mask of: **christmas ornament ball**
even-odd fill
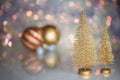
[[[42,28],[43,36],[45,44],[49,45],[53,44],[57,44],[59,41],[60,37],[60,33],[57,27],[53,25],[47,24],[49,25],[46,25]]]
[[[24,60],[23,64],[24,62],[24,66],[27,72],[36,73],[42,70],[43,67],[42,62],[43,61],[41,61],[35,57],[30,57],[32,58],[29,58],[25,60]]]
[[[52,54],[50,53],[45,59],[45,63],[48,67],[52,68],[56,66],[58,63],[58,56],[56,54]]]
[[[24,45],[25,46],[31,50],[34,50],[39,46],[43,44],[43,39],[41,30],[35,26],[31,26],[33,27],[30,27],[24,30],[24,31],[22,35],[21,40]]]

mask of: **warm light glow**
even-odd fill
[[[3,44],[5,46],[8,44],[9,40],[10,39],[6,38]]]
[[[51,15],[49,14],[45,16],[46,21],[47,20],[51,20],[50,21],[54,19],[55,18]]]
[[[8,21],[6,20],[4,21],[3,22],[3,26],[7,26],[8,25]]]
[[[30,10],[26,12],[26,16],[29,16],[27,17],[32,16],[33,12]]]
[[[79,19],[77,18],[75,18],[74,21],[74,23],[78,24],[79,23]]]
[[[9,48],[10,47],[12,47],[12,42],[10,40],[8,43]]]
[[[87,1],[85,2],[86,6],[91,7],[91,5],[92,5],[90,1]]]
[[[106,24],[109,28],[111,24],[111,22],[106,21]]]
[[[22,37],[22,33],[20,33],[22,32],[18,33],[18,37],[21,38]]]
[[[40,0],[36,0],[36,4],[39,5],[40,4]]]
[[[74,43],[74,36],[75,35],[71,34],[70,33],[69,38],[72,44]]]
[[[76,4],[72,1],[70,1],[69,4],[70,7],[74,7],[75,5]]]
[[[38,15],[43,15],[43,10],[39,9],[41,10],[38,10],[38,13],[37,11]]]
[[[99,2],[100,6],[104,6],[105,5],[105,1],[103,0],[99,0]]]
[[[46,39],[50,41],[56,40],[56,35],[54,31],[49,31],[48,35],[47,33],[46,35]]]
[[[54,56],[52,57],[48,57],[46,60],[46,64],[51,67],[54,67],[55,66],[57,62],[57,58]]]
[[[106,19],[106,21],[111,22],[112,20],[111,16],[107,16]]]
[[[12,36],[9,32],[6,37],[9,39],[13,37]]]
[[[12,14],[12,19],[15,20],[17,19],[17,15],[15,13],[13,16]]]
[[[24,2],[28,2],[28,0],[24,0]]]
[[[100,69],[98,69],[97,71],[96,69],[95,75],[100,75]]]
[[[31,7],[34,7],[35,5],[36,4],[32,3],[28,5]]]
[[[34,15],[33,18],[33,20],[38,20],[39,18],[39,16],[38,15]]]

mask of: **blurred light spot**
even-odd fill
[[[8,43],[9,48],[10,47],[12,47],[12,42],[10,40]]]
[[[111,16],[107,16],[106,19],[106,25],[109,27],[111,24],[112,19]]]
[[[111,22],[106,21],[106,24],[109,28],[111,24]]]
[[[33,20],[38,20],[39,19],[38,15],[34,15],[33,18]]]
[[[6,21],[3,21],[3,29],[6,33],[7,31],[7,29],[8,21],[4,20]]]
[[[37,14],[38,12],[38,15],[43,15],[43,10],[38,10]]]
[[[7,26],[8,25],[8,21],[6,20],[4,21],[3,22],[3,26]]]
[[[100,70],[98,70],[100,69],[96,70],[95,75],[100,75]]]
[[[74,7],[75,6],[75,2],[74,1],[70,1],[69,4],[70,7]]]
[[[40,0],[36,0],[36,4],[39,5],[40,4]]]
[[[116,3],[118,1],[116,0],[111,0]]]
[[[22,32],[18,33],[18,37],[21,38],[22,37],[22,33],[20,33]]]
[[[30,3],[29,5],[30,7],[34,7],[36,5],[34,3]]]
[[[13,16],[12,14],[12,19],[15,20],[17,19],[17,15],[15,13]]]
[[[26,12],[26,16],[29,16],[27,17],[32,16],[33,12],[30,10]]]
[[[103,0],[99,0],[99,8],[103,8],[105,4],[105,1]]]
[[[23,60],[24,58],[25,57],[21,54],[19,54],[18,57],[19,60]]]
[[[56,36],[55,32],[51,31],[49,31],[49,34],[46,34],[46,39],[50,39],[48,40],[51,41],[56,38]]]
[[[3,43],[3,46],[6,46],[8,44],[9,40],[7,37]]]
[[[92,5],[90,1],[87,1],[85,2],[86,6],[91,7],[91,5]]]
[[[107,16],[106,19],[108,22],[111,22],[112,20],[111,16]]]
[[[9,39],[13,38],[12,37],[12,36],[9,32],[6,37]]]
[[[3,15],[3,11],[1,9],[0,11],[0,16],[2,16]]]
[[[12,44],[8,42],[10,41],[9,40],[12,38],[11,34],[8,33],[5,37],[5,39],[2,44],[4,45],[2,46],[5,46],[9,44],[7,43]]]
[[[72,44],[74,43],[74,35],[71,33],[69,36],[69,38]]]
[[[77,18],[75,18],[74,21],[74,23],[77,23],[75,24],[79,23],[79,19]]]
[[[104,6],[105,5],[105,1],[103,0],[99,0],[99,2],[100,6]]]
[[[28,2],[28,0],[24,0],[24,2]]]
[[[49,14],[45,16],[46,21],[47,20],[51,20],[50,21],[54,19],[55,18],[51,15]]]

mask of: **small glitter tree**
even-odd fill
[[[86,16],[84,11],[83,10],[80,18],[80,22],[79,22],[80,24],[76,31],[76,38],[74,43],[74,47],[73,60],[73,65],[79,69],[78,74],[85,76],[90,75],[91,71],[90,67],[93,63],[94,65],[96,55],[95,46],[93,36],[91,30],[88,25],[87,23]]]
[[[108,67],[107,69],[106,65],[112,63],[114,61],[114,57],[112,53],[111,45],[109,39],[108,31],[107,30],[107,26],[106,26],[103,31],[102,38],[100,44],[99,53],[98,57],[100,64],[105,65],[105,68],[103,68],[101,69],[101,73],[105,74],[109,74],[111,71]]]

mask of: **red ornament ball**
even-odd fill
[[[28,58],[28,59],[24,61],[24,66],[27,72],[36,73],[42,70],[43,67],[42,62],[43,61],[41,61],[35,57],[30,57],[32,58]]]
[[[31,50],[34,50],[39,46],[43,44],[43,40],[42,33],[40,29],[41,28],[38,28],[34,26],[32,27],[30,27],[26,29],[23,33],[22,37],[21,38],[22,43],[28,48]]]

